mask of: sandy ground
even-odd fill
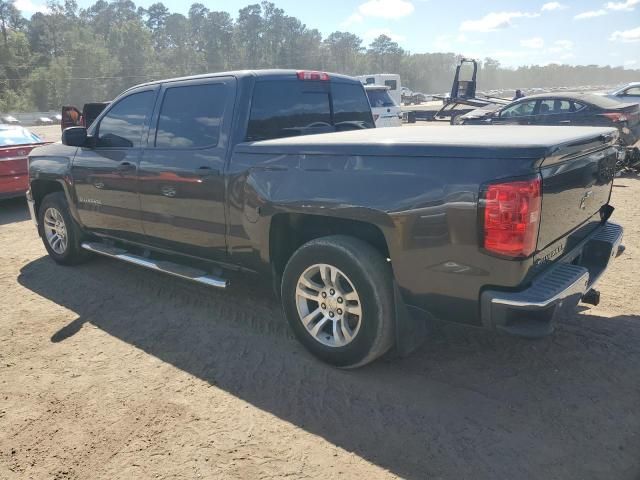
[[[21,199],[0,204],[0,479],[173,478],[266,479],[270,478],[447,479],[640,480],[640,247],[639,178],[617,179],[614,190],[615,220],[625,225],[627,251],[601,281],[602,303],[568,318],[551,338],[528,341],[452,326],[436,326],[426,343],[408,359],[386,358],[357,371],[339,371],[317,362],[294,339],[267,288],[251,277],[236,278],[228,291],[215,291],[100,257],[73,269],[57,266],[46,256]]]
[[[60,141],[61,133],[61,129],[60,125],[53,125],[51,126],[37,126],[27,127],[29,130],[38,135],[46,141],[55,142]]]

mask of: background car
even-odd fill
[[[375,123],[377,128],[384,127],[393,127],[402,125],[402,110],[396,103],[389,93],[389,87],[378,85],[365,85],[365,90],[367,94]]]
[[[523,125],[595,126],[607,126],[616,127],[620,133],[620,143],[626,150],[626,165],[630,166],[640,162],[640,105],[623,103],[614,100],[608,97],[589,93],[563,93],[534,95],[522,98],[496,109],[485,108],[474,110],[456,118],[455,124],[502,125],[506,124]]]
[[[16,118],[10,115],[5,115],[1,117],[0,118],[0,123],[8,125],[19,125],[21,122]]]
[[[34,123],[36,125],[42,126],[49,125],[53,125],[54,123],[52,119],[48,117],[42,116],[36,119]]]
[[[493,124],[546,125],[609,126],[615,126],[620,129],[633,130],[638,127],[640,108],[636,105],[628,105],[597,94],[583,93],[562,93],[533,95],[521,98],[505,105],[489,106],[477,109],[460,116],[457,124]]]
[[[0,199],[16,197],[24,195],[28,187],[28,162],[27,157],[33,148],[46,143],[37,135],[22,127],[18,126],[0,125]]]
[[[629,103],[640,103],[640,82],[633,82],[605,94],[607,97],[620,102]]]

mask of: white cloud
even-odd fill
[[[568,8],[566,5],[553,1],[555,2],[550,2],[546,3],[541,7],[541,11],[549,11],[560,10]]]
[[[484,44],[484,40],[475,38],[470,39],[464,33],[458,33],[457,35],[453,34],[445,34],[436,36],[433,41],[433,50],[440,52],[458,52],[470,46],[476,46]]]
[[[460,26],[460,30],[463,31],[489,32],[510,27],[512,24],[512,20],[518,18],[529,18],[538,17],[539,13],[533,13],[521,12],[492,12],[477,20],[464,20]]]
[[[36,4],[29,0],[15,0],[13,3],[15,7],[22,12],[32,14],[37,12],[44,13],[49,12],[49,8],[44,4]]]
[[[625,43],[640,42],[640,27],[624,31],[616,31],[612,33],[609,39],[611,41],[620,41]]]
[[[609,2],[606,4],[606,8],[611,10],[622,11],[633,11],[636,5],[640,4],[640,0],[627,0],[623,2]]]
[[[357,13],[353,13],[353,14],[349,16],[346,20],[341,23],[340,22],[340,27],[345,28],[347,28],[355,24],[357,24],[362,23],[363,19],[361,15]]]
[[[540,49],[544,47],[544,39],[540,37],[532,37],[534,38],[524,39],[520,41],[520,46],[527,48],[534,49]]]
[[[637,64],[638,62],[635,60],[628,60],[624,62],[624,66],[628,66],[630,67]]]
[[[554,42],[553,41],[553,46],[552,46],[547,50],[551,53],[558,53],[568,51],[573,49],[574,43],[573,41],[567,40],[558,40]]]
[[[386,35],[392,40],[396,42],[400,42],[405,41],[406,37],[400,34],[395,33],[388,28],[376,28],[368,30],[362,34],[362,38],[367,42],[371,42],[381,35]]]
[[[602,9],[598,9],[600,10],[586,11],[581,13],[573,17],[578,20],[592,18],[602,16],[607,14],[606,10]]]
[[[404,0],[369,0],[366,2],[361,4],[358,8],[358,13],[364,17],[374,17],[392,19],[404,17],[413,13],[415,7],[410,1]]]

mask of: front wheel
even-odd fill
[[[79,263],[87,258],[90,254],[81,248],[82,232],[71,216],[65,196],[62,192],[54,192],[46,196],[42,201],[38,211],[40,233],[45,247],[49,255],[59,264],[68,265]]]
[[[351,368],[365,365],[385,353],[393,344],[394,309],[391,270],[385,258],[368,244],[352,237],[342,236],[331,236],[312,240],[301,247],[293,254],[284,271],[281,294],[285,314],[294,332],[303,345],[315,355],[326,362],[339,367]]]

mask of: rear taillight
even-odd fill
[[[541,179],[537,177],[529,180],[490,184],[484,191],[481,206],[484,210],[483,219],[483,247],[489,252],[511,257],[526,257],[532,254],[536,248],[540,220],[541,206]]]
[[[329,81],[330,79],[329,75],[325,72],[313,71],[297,71],[297,78],[300,80],[310,80]]]
[[[604,113],[600,115],[604,117],[605,117],[612,121],[612,122],[617,123],[626,122],[628,119],[627,115],[623,113],[615,113],[611,112],[613,113]]]

